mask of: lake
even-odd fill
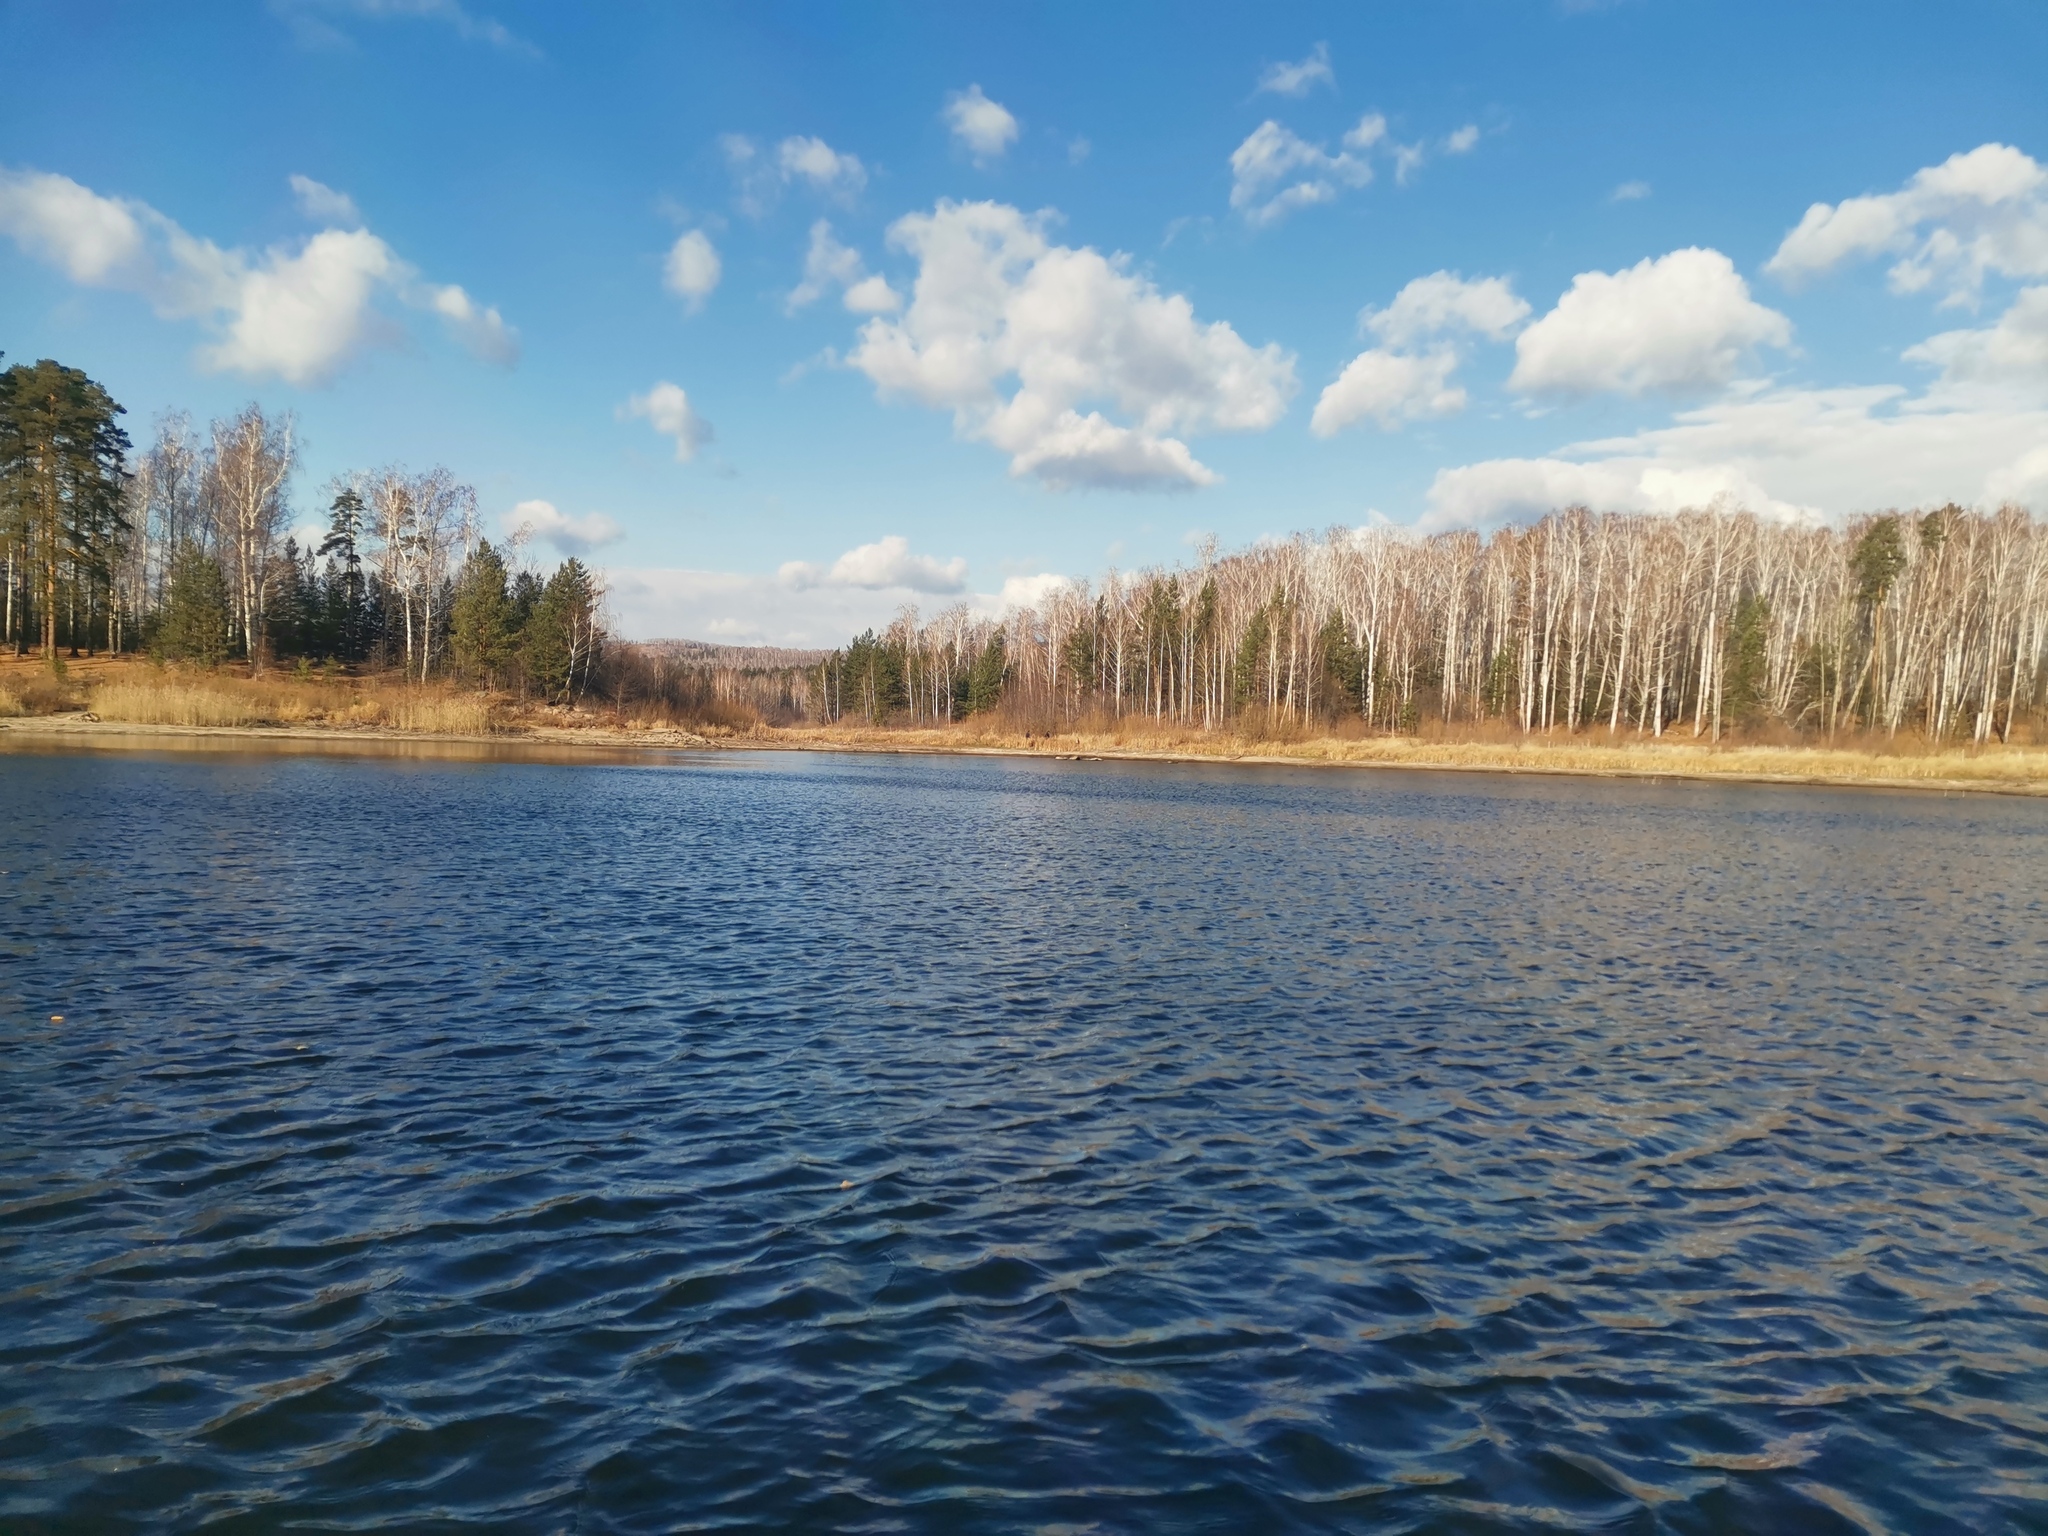
[[[11,1531],[497,1531],[2048,1531],[2048,804],[2011,799],[1703,784],[1002,759],[732,753],[603,766],[238,754],[13,754],[0,772],[0,1525]]]

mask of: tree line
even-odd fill
[[[370,664],[423,680],[439,675],[565,703],[588,689],[605,647],[599,580],[573,557],[546,575],[480,537],[475,491],[440,467],[416,473],[396,466],[341,475],[320,492],[328,528],[317,544],[303,545],[293,533],[292,480],[300,467],[294,422],[253,405],[198,432],[183,412],[163,415],[150,445],[138,454],[120,421],[124,409],[83,372],[46,360],[0,370],[0,554],[5,574],[0,640],[17,654],[144,653],[211,666],[238,659],[259,667],[284,658]]]
[[[1419,537],[1395,528],[1340,529],[1218,557],[1212,546],[1193,566],[1066,585],[1040,604],[991,621],[957,605],[927,623],[909,608],[884,632],[868,632],[812,668],[807,711],[823,719],[950,721],[1003,704],[1045,721],[1132,716],[1212,728],[1253,723],[1414,731],[1424,722],[1504,722],[1524,732],[1582,731],[1719,738],[1736,727],[1832,734],[1847,727],[2002,742],[2041,713],[2048,647],[2048,526],[2017,507],[1978,513],[1953,506],[1864,516],[1840,527],[1786,525],[1725,508],[1659,516],[1566,509],[1527,526]]]

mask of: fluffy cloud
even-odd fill
[[[1755,302],[1729,258],[1715,250],[1688,247],[1615,273],[1580,273],[1553,309],[1519,334],[1511,388],[1530,393],[1581,394],[1609,391],[1631,394],[1696,391],[1727,384],[1753,348],[1790,346],[1791,324],[1783,315]]]
[[[1000,157],[1018,136],[1019,126],[1016,118],[1004,107],[986,96],[979,84],[972,84],[966,91],[953,93],[947,99],[943,115],[956,142],[966,150],[977,165],[984,165]]]
[[[2048,287],[2036,286],[2023,289],[2008,311],[1991,327],[1943,332],[1905,351],[1906,359],[1934,364],[1942,370],[1944,382],[1954,385],[2014,386],[2034,392],[2048,390]]]
[[[813,136],[789,136],[780,141],[771,152],[746,135],[723,134],[718,142],[738,189],[738,200],[741,211],[758,218],[776,203],[784,187],[803,182],[818,194],[849,200],[866,186],[867,169],[855,154],[836,152],[824,139]]]
[[[59,174],[0,169],[0,230],[26,252],[80,284],[138,293],[165,319],[199,319],[219,336],[198,354],[202,366],[314,385],[326,382],[367,344],[398,335],[398,326],[376,306],[379,296],[440,317],[456,340],[483,360],[509,367],[518,359],[517,335],[495,308],[480,305],[458,286],[429,283],[383,241],[362,227],[325,229],[298,243],[257,252],[216,247],[138,200],[104,197]],[[301,176],[291,182],[303,208],[355,212],[347,197]]]
[[[1361,316],[1362,327],[1391,346],[1409,346],[1432,335],[1465,330],[1493,341],[1505,341],[1531,312],[1528,303],[1514,293],[1509,279],[1496,277],[1467,280],[1447,270],[1409,281],[1385,310],[1368,309]]]
[[[288,179],[288,183],[305,217],[312,221],[342,228],[359,228],[366,222],[351,197],[301,174],[294,173]]]
[[[1993,505],[2010,497],[2048,506],[2048,409],[2018,405],[1974,406],[1931,394],[1914,397],[1895,385],[1825,390],[1771,390],[1742,394],[1676,415],[1671,424],[1622,437],[1567,445],[1552,457],[1490,461],[1441,471],[1432,486],[1425,528],[1486,525],[1578,503],[1620,510],[1668,512],[1721,500],[1767,515],[1789,518],[1836,517],[1879,508],[1960,502]]]
[[[1361,316],[1362,328],[1386,344],[1359,354],[1321,394],[1311,420],[1311,432],[1325,438],[1369,416],[1391,431],[1408,421],[1457,413],[1466,403],[1465,391],[1449,382],[1462,357],[1455,343],[1440,342],[1419,353],[1407,350],[1447,334],[1467,333],[1496,342],[1506,340],[1531,311],[1505,278],[1464,279],[1446,270],[1410,281],[1385,310],[1367,309]]]
[[[1610,201],[1619,203],[1646,199],[1652,195],[1652,187],[1647,181],[1633,180],[1618,185],[1610,195]]]
[[[521,502],[501,518],[501,525],[509,538],[516,542],[537,539],[551,544],[563,554],[581,557],[602,546],[618,541],[624,535],[616,521],[603,513],[589,513],[580,518],[563,514],[549,501],[536,499]]]
[[[1296,386],[1293,358],[1274,344],[1254,349],[1225,322],[1198,323],[1186,297],[1161,293],[1122,257],[1053,244],[1045,234],[1045,220],[1002,204],[940,202],[931,213],[902,217],[889,231],[890,244],[916,258],[919,268],[910,304],[900,320],[869,320],[848,362],[872,378],[884,398],[903,398],[952,412],[957,432],[1009,453],[1013,475],[1033,475],[1052,488],[1088,487],[1182,489],[1210,484],[1217,478],[1173,433],[1265,430],[1280,418]],[[1130,424],[1112,422],[1099,407],[1115,408]]]
[[[1987,273],[2026,278],[2048,276],[2048,169],[2014,147],[1991,142],[1918,172],[1897,192],[1851,198],[1837,204],[1814,203],[1764,268],[1790,284],[1823,273],[1851,259],[1896,254],[1889,276],[1893,289],[1904,294],[1942,287],[1946,304],[1975,304]]]
[[[698,449],[715,438],[712,426],[697,413],[684,390],[673,382],[659,381],[647,393],[632,396],[620,410],[620,417],[646,419],[656,431],[673,438],[676,462],[687,463],[694,458]]]
[[[900,307],[901,299],[882,276],[868,274],[859,253],[837,241],[829,220],[819,219],[811,226],[803,279],[785,300],[785,313],[794,314],[820,298],[833,287],[840,288],[845,309],[860,314],[892,313]]]
[[[1310,143],[1272,119],[1263,122],[1231,153],[1230,162],[1233,181],[1229,204],[1253,225],[1270,224],[1295,209],[1336,200],[1343,188],[1365,186],[1374,176],[1366,153],[1386,136],[1385,118],[1370,113],[1345,135],[1339,152],[1333,155],[1320,144]]]
[[[1372,348],[1351,360],[1338,379],[1323,390],[1310,421],[1313,434],[1329,438],[1346,426],[1370,416],[1388,431],[1409,420],[1453,414],[1463,409],[1467,393],[1449,381],[1460,360],[1450,348],[1439,348],[1419,355]]]
[[[679,237],[671,248],[665,263],[664,282],[668,289],[682,298],[691,314],[697,312],[717,286],[722,276],[722,264],[715,247],[702,230],[689,230]]]
[[[1476,124],[1467,124],[1449,134],[1444,141],[1443,147],[1446,154],[1461,155],[1469,152],[1477,146],[1480,136],[1480,130]]]
[[[850,587],[873,591],[902,590],[933,595],[958,594],[966,589],[967,561],[961,556],[942,562],[931,556],[912,553],[905,537],[891,534],[875,542],[847,550],[829,568],[802,561],[786,562],[778,570],[778,580],[797,590],[821,587]]]
[[[1305,96],[1317,83],[1334,86],[1334,73],[1330,63],[1328,44],[1318,42],[1306,58],[1294,63],[1277,63],[1270,65],[1261,73],[1256,88],[1258,92],[1269,92],[1292,97]]]

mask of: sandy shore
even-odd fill
[[[1047,757],[1060,760],[1243,764],[1257,766],[1396,769],[1853,787],[2048,797],[2048,749],[2024,748],[1893,754],[1823,747],[1717,747],[1687,742],[1606,744],[1584,740],[1484,742],[1402,738],[1318,739],[1251,746],[1224,736],[1159,744],[1090,736],[970,736],[966,731],[793,728],[711,737],[680,730],[542,726],[489,735],[424,734],[377,727],[153,725],[101,720],[82,713],[0,719],[0,750],[243,750],[554,762],[642,761],[679,752],[785,750],[909,755],[926,754]]]

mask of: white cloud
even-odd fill
[[[1229,205],[1253,225],[1270,224],[1297,208],[1334,201],[1345,187],[1361,187],[1372,181],[1373,169],[1364,154],[1385,136],[1385,119],[1370,113],[1344,137],[1344,148],[1334,155],[1318,144],[1310,143],[1270,118],[1259,126],[1232,153],[1230,160],[1233,182]]]
[[[1511,387],[1529,393],[1581,394],[1604,391],[1638,394],[1653,391],[1694,391],[1727,384],[1754,347],[1789,347],[1792,327],[1784,316],[1755,302],[1729,258],[1716,250],[1688,247],[1614,273],[1580,273],[1553,309],[1519,334]]]
[[[1467,124],[1452,132],[1444,141],[1443,147],[1446,154],[1461,155],[1469,152],[1477,146],[1480,136],[1480,130],[1476,124]]]
[[[868,275],[859,253],[837,241],[829,221],[821,218],[811,226],[803,279],[785,300],[785,313],[793,314],[819,299],[834,286],[840,288],[845,309],[858,314],[891,313],[900,307],[901,299],[882,277]]]
[[[1092,152],[1092,143],[1084,136],[1077,136],[1068,143],[1067,153],[1070,165],[1079,165],[1087,159]]]
[[[998,617],[1018,609],[1042,607],[1054,594],[1073,585],[1070,578],[1055,572],[1007,577],[998,593],[983,596],[978,606]]]
[[[977,165],[984,165],[1000,157],[1018,136],[1019,122],[1005,107],[987,97],[977,82],[963,92],[955,92],[947,98],[943,115],[955,140],[968,152]]]
[[[349,196],[301,174],[294,173],[287,180],[302,213],[310,220],[344,228],[361,228],[365,223],[358,208]]]
[[[1453,414],[1465,407],[1466,392],[1448,381],[1460,361],[1455,351],[1445,346],[1419,355],[1372,348],[1352,359],[1338,379],[1323,390],[1310,420],[1313,434],[1328,438],[1347,426],[1370,415],[1389,431],[1409,420]]]
[[[58,174],[0,169],[0,233],[79,284],[138,293],[165,319],[200,319],[219,336],[198,354],[202,367],[278,377],[300,386],[324,383],[368,344],[396,336],[400,330],[375,304],[380,294],[441,317],[458,342],[486,361],[510,366],[517,360],[517,334],[495,310],[478,306],[459,286],[431,284],[368,229],[326,229],[298,243],[257,252],[219,248],[138,200],[106,198]]]
[[[1419,353],[1407,350],[1446,333],[1468,333],[1495,342],[1506,340],[1531,311],[1505,277],[1466,280],[1452,272],[1442,271],[1408,282],[1387,308],[1364,310],[1360,327],[1386,344],[1356,356],[1320,396],[1310,423],[1312,433],[1325,438],[1368,416],[1390,431],[1408,421],[1457,413],[1466,403],[1465,391],[1449,382],[1462,357],[1455,343],[1441,343]]]
[[[346,43],[344,36],[318,18],[322,15],[347,14],[366,19],[402,18],[438,21],[451,27],[462,40],[484,42],[507,51],[538,55],[538,49],[491,18],[468,11],[458,0],[271,0],[271,9],[291,24],[301,41],[318,47]]]
[[[664,281],[666,287],[684,300],[688,311],[695,314],[718,285],[722,275],[722,262],[709,237],[701,230],[692,229],[686,232],[675,241],[665,262]]]
[[[674,440],[676,462],[686,463],[692,460],[700,447],[714,439],[713,427],[697,413],[684,390],[673,382],[659,381],[646,393],[632,396],[620,410],[620,417],[646,419],[654,429]]]
[[[605,514],[594,512],[578,518],[563,514],[549,501],[536,499],[520,502],[501,518],[501,525],[508,537],[516,537],[523,532],[527,537],[548,542],[565,555],[582,556],[594,549],[618,541],[624,533],[615,520]]]
[[[1854,258],[1897,254],[1888,278],[1894,291],[1907,294],[1938,286],[1946,289],[1944,304],[1975,304],[1987,273],[2021,278],[2048,277],[2048,170],[2017,148],[1991,142],[1919,171],[1897,192],[1851,198],[1835,205],[1813,203],[1764,268],[1790,284],[1820,274]]]
[[[1646,199],[1652,195],[1652,187],[1647,181],[1633,180],[1618,185],[1610,195],[1610,201],[1618,203]]]
[[[800,590],[821,587],[849,587],[872,591],[901,590],[934,595],[956,594],[965,590],[968,562],[961,556],[943,562],[931,556],[912,553],[904,536],[891,535],[845,552],[828,568],[801,561],[788,561],[780,567],[777,578],[785,585]]]
[[[95,286],[142,287],[152,275],[143,222],[158,223],[159,216],[139,202],[103,198],[68,178],[53,174],[0,169],[0,231],[10,235],[27,254],[63,272],[73,282]]]
[[[789,136],[780,141],[771,154],[745,134],[728,133],[720,136],[718,143],[736,184],[739,209],[751,217],[760,217],[773,207],[786,187],[801,181],[814,191],[847,202],[866,185],[868,171],[856,155],[834,151],[825,140],[811,136]]]
[[[1677,414],[1669,425],[1617,438],[1570,444],[1551,457],[1491,461],[1441,471],[1432,486],[1425,528],[1480,526],[1580,502],[1597,508],[1665,512],[1721,500],[1765,515],[1796,519],[1843,516],[1886,507],[1936,505],[1950,500],[1987,506],[2015,496],[2048,506],[2048,460],[2040,446],[2048,437],[2048,409],[2013,405],[1973,406],[1884,385],[1825,390],[1769,390],[1735,396]]]
[[[1256,90],[1296,97],[1305,95],[1318,83],[1334,86],[1334,73],[1330,63],[1328,43],[1318,42],[1305,59],[1292,63],[1276,63],[1268,66],[1260,75]]]
[[[1280,418],[1296,386],[1293,358],[1275,344],[1252,348],[1226,322],[1199,323],[1186,297],[1161,293],[1122,257],[1053,244],[1045,234],[1046,219],[999,204],[940,202],[931,213],[907,215],[890,228],[889,241],[920,264],[909,308],[900,320],[870,319],[848,361],[872,378],[884,398],[904,398],[953,413],[956,432],[1010,454],[1012,475],[1034,475],[1048,486],[1177,489],[1211,484],[1216,478],[1173,433],[1265,430]],[[1102,406],[1114,408],[1129,424],[1108,420]]]
[[[866,185],[867,173],[859,159],[850,153],[837,153],[822,138],[793,136],[784,139],[778,147],[778,164],[784,181],[799,179],[807,181],[819,192],[856,192]]]
[[[635,638],[691,638],[725,643],[837,648],[861,630],[884,627],[909,596],[902,588],[876,591],[855,587],[791,587],[773,575],[670,568],[609,567],[604,571],[608,610],[622,634]]]
[[[2038,395],[2048,391],[2048,286],[2025,287],[2002,317],[1989,328],[1946,331],[1906,350],[1905,358],[1940,367],[1944,382],[1953,385],[2015,386]]]
[[[1514,293],[1509,279],[1498,277],[1465,280],[1455,273],[1440,271],[1407,283],[1386,310],[1367,309],[1361,316],[1362,327],[1392,346],[1408,346],[1423,338],[1449,331],[1465,330],[1494,341],[1505,341],[1530,313],[1530,305]]]
[[[497,308],[479,305],[458,285],[428,285],[419,291],[425,295],[425,304],[442,317],[452,334],[475,356],[508,368],[516,363],[519,351],[516,331],[505,323]]]

